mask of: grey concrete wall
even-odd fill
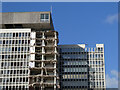
[[[2,24],[42,23],[42,22],[40,22],[40,15],[41,13],[48,13],[49,14],[49,18],[50,18],[50,12],[8,12],[8,13],[2,13]],[[50,23],[50,22],[47,22]],[[49,20],[49,21],[51,21]]]

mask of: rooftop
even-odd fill
[[[21,27],[25,28],[40,29],[47,29],[54,30],[53,22],[52,21],[51,12],[6,12],[2,13],[2,28],[21,28]]]

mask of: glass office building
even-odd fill
[[[64,90],[77,90],[82,89],[87,90],[88,88],[91,89],[100,88],[104,89],[105,87],[105,75],[104,58],[104,45],[102,44],[96,44],[96,47],[94,48],[87,48],[86,49],[85,44],[80,44],[76,45],[59,45],[59,55],[60,53],[59,62],[59,72],[61,89]]]

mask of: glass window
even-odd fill
[[[19,37],[21,37],[21,33],[19,33]]]
[[[13,37],[15,37],[15,33],[13,33]]]
[[[92,61],[90,61],[91,66],[92,65]]]
[[[98,51],[100,51],[100,48],[98,48]]]
[[[97,66],[97,62],[96,60],[96,64]]]
[[[96,57],[97,59],[97,55],[96,53]]]
[[[0,44],[2,44],[2,40],[0,40]]]
[[[18,37],[18,33],[16,33],[16,37]]]
[[[0,33],[0,39],[2,37],[2,33]]]
[[[45,17],[45,19],[49,19],[49,14],[46,14]]]
[[[104,87],[104,83],[103,81],[103,85]]]
[[[25,37],[27,37],[27,33],[25,33]]]
[[[41,19],[44,19],[44,14],[41,14]]]
[[[10,33],[10,37],[12,37],[12,33]]]
[[[21,44],[21,40],[19,40],[19,44]]]
[[[27,40],[25,40],[25,44],[27,44]]]
[[[9,33],[6,33],[6,37],[9,37]]]
[[[49,19],[49,14],[41,14],[40,16],[40,20],[43,21],[48,21]]]
[[[101,54],[101,57],[103,57],[103,54]]]
[[[8,40],[6,40],[6,44],[8,44]]]
[[[19,46],[18,51],[20,51],[20,47]]]
[[[11,48],[9,48],[9,53],[11,50]]]
[[[22,33],[22,37],[24,37],[24,33]]]

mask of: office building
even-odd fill
[[[58,90],[56,89],[65,90],[78,90],[82,89],[86,90],[91,89],[103,89],[106,87],[105,82],[105,72],[104,51],[104,45],[102,44],[96,44],[96,47],[88,47],[84,44],[72,45],[59,45],[58,47],[58,32],[54,30],[51,14],[50,12],[10,12],[6,13],[2,13],[2,25],[1,23],[2,28],[0,30],[0,90]]]
[[[32,30],[28,29],[1,29],[0,32],[0,67],[1,65],[0,70],[0,90],[13,90],[13,88],[21,88],[21,89],[22,90],[22,88],[29,88],[28,87],[29,82],[28,80],[29,74],[28,76],[29,68],[28,64],[29,62],[29,48],[30,44],[29,46],[30,40],[30,31]]]
[[[2,13],[2,27],[0,30],[0,90],[49,90],[55,90],[59,88],[57,64],[58,54],[57,49],[58,39],[58,35],[57,31],[55,31],[53,26],[51,14],[50,12],[10,12],[6,13]]]
[[[104,45],[102,44],[96,44],[96,47],[86,47],[86,45],[84,44],[80,44],[76,45],[59,45],[59,52],[60,56],[59,57],[59,69],[60,85],[62,90],[78,90],[82,89],[86,90],[91,89],[105,89],[105,70],[104,53]]]

